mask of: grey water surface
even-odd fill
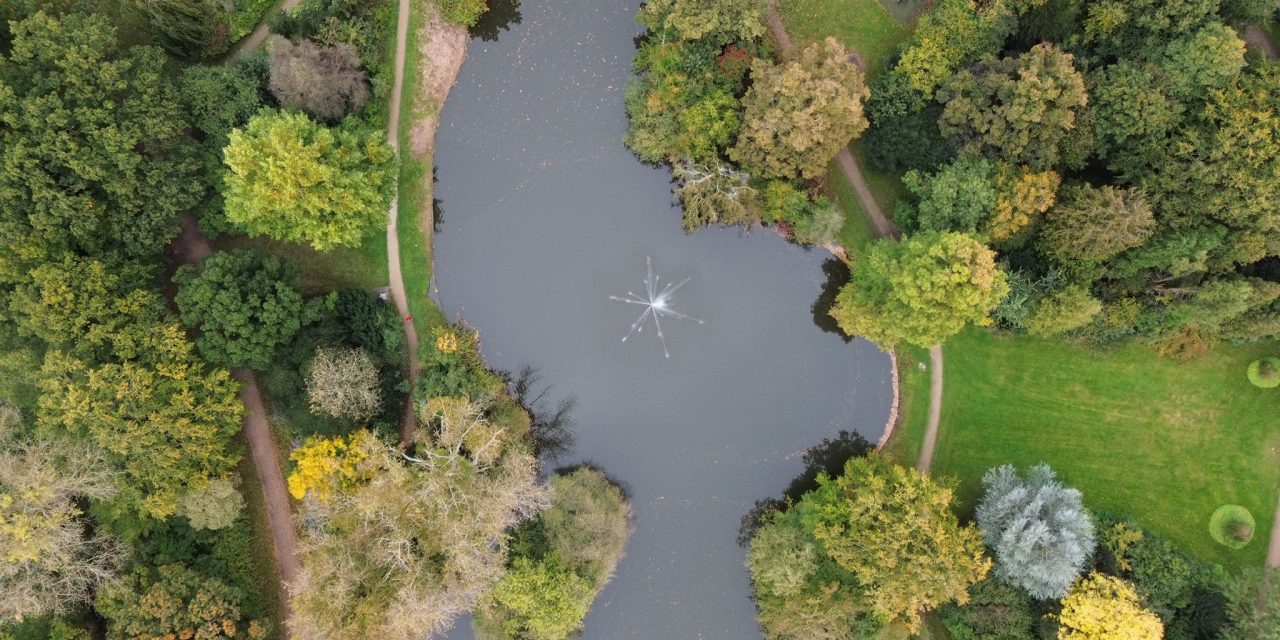
[[[587,640],[620,638],[738,640],[758,637],[743,549],[735,543],[740,518],[757,499],[778,495],[801,469],[802,451],[843,429],[860,432],[874,443],[881,434],[892,401],[888,358],[864,340],[849,341],[816,325],[814,308],[827,281],[829,254],[788,244],[769,230],[707,229],[685,236],[670,196],[670,171],[642,165],[621,145],[626,125],[623,99],[636,37],[638,0],[527,0],[502,12],[519,16],[501,29],[490,22],[472,42],[463,71],[444,111],[437,146],[438,234],[435,239],[436,297],[448,316],[479,329],[484,357],[492,367],[514,372],[527,365],[537,368],[551,403],[573,396],[575,446],[560,462],[593,461],[631,490],[635,532],[615,578],[600,596],[586,622]],[[706,322],[662,319],[671,357],[666,358],[651,325],[624,343],[622,339],[642,308],[609,300],[609,296],[642,292],[647,256],[664,281],[691,280],[671,300],[672,307]],[[466,619],[453,630],[452,638],[470,638]]]

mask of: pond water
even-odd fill
[[[633,19],[639,0],[524,0],[505,31],[490,25],[471,45],[467,63],[444,111],[437,151],[436,297],[447,315],[479,329],[484,357],[491,366],[508,371],[535,366],[551,403],[572,396],[575,445],[559,462],[593,461],[631,490],[635,532],[616,576],[598,599],[586,623],[585,638],[730,639],[758,638],[743,548],[735,543],[740,519],[757,499],[778,495],[801,469],[802,451],[845,428],[878,440],[892,402],[888,358],[864,340],[848,341],[815,323],[815,307],[833,270],[827,253],[793,246],[766,230],[709,229],[685,236],[671,201],[669,171],[641,165],[621,144],[626,125],[623,97],[639,27]],[[671,300],[672,308],[704,320],[704,324],[664,317],[663,330],[671,355],[667,359],[652,327],[622,342],[642,308],[609,300],[611,296],[641,291],[648,257],[664,282],[691,279]],[[465,620],[451,637],[470,637]]]

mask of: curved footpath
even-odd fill
[[[900,232],[884,214],[871,192],[868,184],[857,162],[849,148],[845,145],[837,156],[837,163],[852,186],[860,202],[881,238],[900,238]],[[924,441],[917,465],[918,471],[927,472],[931,467],[940,419],[943,383],[943,355],[941,346],[934,346],[929,349],[931,364],[930,408]],[[795,44],[788,33],[777,9],[777,0],[770,0],[767,21],[769,30],[783,57],[792,58],[795,52]],[[896,390],[899,376],[896,358],[892,358]],[[895,427],[898,416],[894,413],[887,431]],[[897,393],[893,404],[897,407]]]

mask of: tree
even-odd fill
[[[995,176],[995,184],[999,196],[996,209],[982,231],[991,238],[994,245],[1006,247],[1020,245],[1036,221],[1055,204],[1061,177],[1056,171],[1035,172],[1005,164],[998,164]]]
[[[298,109],[317,119],[334,122],[362,107],[369,97],[367,78],[354,47],[343,42],[322,48],[307,39],[296,45],[288,39],[276,36],[270,42],[269,88],[282,107]]]
[[[62,439],[18,440],[11,431],[16,425],[16,410],[0,417],[0,496],[0,616],[8,620],[67,613],[86,603],[95,588],[113,577],[125,558],[126,550],[116,539],[101,532],[92,533],[79,507],[83,500],[110,498],[114,492],[109,468],[98,450]]]
[[[765,36],[766,3],[762,0],[655,0],[646,3],[641,10],[640,19],[654,31],[670,28],[684,41],[705,40],[721,45],[737,42],[748,43],[759,40]]]
[[[976,233],[996,211],[999,197],[995,183],[995,166],[988,160],[972,155],[964,155],[932,174],[923,174],[914,170],[906,173],[903,178],[904,185],[917,201],[914,206],[904,203],[894,212],[895,221],[907,231],[954,231]]]
[[[1144,194],[1138,189],[1121,189],[1107,185],[1100,188],[1085,184],[1064,187],[1058,205],[1046,214],[1045,223],[1040,233],[1039,246],[1043,252],[1062,262],[1078,260],[1100,261],[1105,260],[1142,243],[1152,236],[1157,226],[1151,209],[1147,204]]]
[[[805,496],[795,508],[803,528],[811,534],[821,550],[866,589],[866,603],[885,620],[903,620],[914,632],[920,624],[919,613],[950,601],[966,602],[968,588],[986,576],[991,564],[984,556],[979,532],[972,527],[962,527],[951,510],[954,493],[929,477],[897,465],[876,454],[847,461],[843,474],[835,478],[819,477],[819,489]]]
[[[1245,42],[1239,38],[1234,30],[1219,22],[1213,22],[1203,27],[1192,35],[1185,36],[1171,42],[1166,46],[1161,64],[1170,81],[1170,91],[1176,96],[1184,98],[1195,98],[1203,95],[1208,89],[1225,87],[1245,66]]]
[[[120,640],[148,640],[160,638],[190,638],[194,640],[259,640],[266,637],[266,628],[260,620],[245,620],[241,610],[245,595],[215,578],[206,577],[179,564],[169,564],[155,568],[139,567],[122,580],[109,585],[97,596],[94,607],[108,622],[108,637]]]
[[[1225,584],[1228,624],[1222,631],[1221,638],[1225,640],[1280,640],[1280,572],[1273,567],[1263,571],[1252,569],[1245,569],[1240,576],[1229,578]]]
[[[232,130],[245,124],[263,106],[259,79],[254,77],[243,67],[213,66],[191,66],[184,69],[179,80],[180,93],[183,105],[192,125],[206,135],[207,144],[220,152],[226,146],[228,137]]]
[[[508,573],[497,583],[489,596],[495,604],[506,609],[500,632],[502,638],[527,638],[541,640],[567,640],[580,627],[588,612],[595,592],[590,581],[578,575],[570,568],[555,561],[535,563],[526,558],[517,558]]]
[[[181,287],[174,299],[183,323],[200,332],[195,342],[202,355],[211,362],[224,366],[245,366],[261,370],[270,364],[278,347],[288,341],[308,318],[299,288],[300,275],[295,267],[279,258],[251,250],[239,250],[232,252],[218,252],[205,259],[199,267],[184,266],[174,275],[174,281]]]
[[[945,605],[941,611],[941,620],[953,638],[967,638],[973,640],[1029,640],[1038,637],[1034,631],[1038,617],[1033,609],[1031,598],[1021,589],[989,577],[970,588],[970,601],[963,605]]]
[[[942,0],[930,11],[921,16],[910,42],[904,48],[897,67],[916,91],[929,98],[933,97],[936,89],[959,68],[982,57],[1000,51],[1005,39],[1016,27],[1016,15],[1008,2],[977,3],[964,0]]]
[[[851,282],[841,290],[830,313],[848,335],[861,335],[885,348],[903,341],[923,347],[932,346],[961,330],[968,323],[989,324],[988,315],[1009,291],[1006,275],[996,264],[994,253],[974,238],[965,234],[928,232],[914,235],[900,243],[882,240],[871,245],[863,259],[854,264]]]
[[[177,514],[186,518],[193,529],[204,529],[213,530],[224,529],[234,524],[244,510],[245,503],[243,497],[229,478],[218,478],[210,481],[206,487],[191,492],[183,497],[178,507]]]
[[[975,518],[987,544],[995,553],[995,575],[1005,581],[1025,589],[1034,597],[1041,600],[1062,598],[1080,574],[1094,549],[1094,524],[1082,505],[1081,493],[1058,482],[1047,464],[1032,466],[1027,477],[1020,477],[1013,465],[1005,465],[991,469],[983,475],[984,494],[977,508]]]
[[[728,153],[731,158],[759,177],[787,179],[798,176],[814,178],[824,175],[828,164],[838,151],[867,127],[861,103],[869,96],[861,70],[851,62],[845,49],[832,37],[823,42],[811,45],[803,50],[796,61],[773,64],[758,59],[752,66],[752,85],[743,100],[744,109],[742,127],[737,143]]]
[[[157,258],[177,232],[177,214],[190,208],[200,190],[199,169],[185,135],[187,124],[174,91],[164,71],[165,55],[158,49],[146,47],[123,48],[115,31],[100,14],[74,14],[56,18],[41,12],[12,25],[13,41],[8,57],[0,61],[0,156],[0,276],[0,282],[20,282],[35,265],[60,259],[67,252],[97,257],[114,251],[127,258]]]
[[[594,586],[593,597],[612,576],[617,563],[622,559],[626,543],[630,535],[631,508],[622,491],[601,472],[589,467],[583,467],[568,473],[559,473],[552,477],[549,484],[551,493],[549,506],[541,518],[550,551],[571,566]]]
[[[445,19],[451,22],[469,27],[474,26],[488,9],[488,0],[441,0],[440,8]]]
[[[229,172],[225,181],[226,219],[251,235],[263,235],[290,242],[306,242],[320,252],[338,246],[358,246],[366,231],[384,226],[395,178],[395,156],[379,134],[358,131],[348,125],[333,130],[311,121],[303,114],[291,112],[264,112],[252,118],[246,128],[233,131],[224,155]]]
[[[337,350],[322,347],[317,349],[307,376],[307,392],[311,411],[337,418],[345,418],[356,421],[366,420],[377,414],[382,409],[382,394],[379,371],[367,352],[357,348]]]
[[[759,191],[750,184],[750,175],[735,169],[730,165],[718,162],[714,165],[706,166],[686,161],[673,165],[673,176],[680,182],[674,193],[681,203],[683,211],[682,226],[687,233],[711,224],[750,226],[756,219],[756,212],[759,208]]]
[[[961,148],[1041,170],[1052,168],[1060,161],[1060,147],[1076,126],[1077,115],[1088,101],[1083,78],[1073,65],[1074,56],[1048,44],[1040,44],[1016,58],[987,58],[973,68],[959,71],[938,90],[937,100],[945,105],[940,124],[943,134],[952,137]]]
[[[155,269],[133,262],[124,262],[108,257],[104,259],[78,258],[68,255],[59,260],[42,264],[29,271],[28,282],[16,288],[9,302],[20,332],[37,337],[50,346],[94,364],[112,359],[147,359],[154,353],[151,348],[157,327],[169,321],[163,298],[145,285],[154,280]]]
[[[190,349],[176,327],[166,327],[172,352],[150,366],[133,363],[109,364],[94,368],[54,351],[45,359],[38,425],[50,437],[74,437],[102,451],[115,471],[117,494],[111,503],[114,518],[138,518],[143,524],[173,516],[185,495],[205,489],[211,481],[231,474],[240,458],[230,439],[239,432],[242,407],[237,395],[237,386],[225,370],[209,370],[190,355]]]
[[[1056,616],[1059,626],[1058,640],[1160,640],[1163,636],[1163,624],[1158,616],[1142,607],[1138,594],[1131,584],[1121,579],[1092,572],[1088,577],[1079,579],[1062,602],[1062,612]]]
[[[1077,285],[1070,285],[1038,301],[1025,319],[1025,328],[1030,335],[1044,337],[1059,335],[1079,328],[1087,324],[1102,311],[1103,306],[1101,301],[1091,295],[1087,288]]]
[[[1166,76],[1157,66],[1122,60],[1090,74],[1088,79],[1091,107],[1095,121],[1094,128],[1100,156],[1108,160],[1112,168],[1127,174],[1151,161],[1159,151],[1155,143],[1178,125],[1185,110],[1181,102],[1171,97]]]
[[[431,421],[418,430],[413,455],[403,454],[367,434],[355,443],[361,460],[355,464],[367,477],[337,488],[326,498],[308,495],[302,504],[301,575],[289,586],[293,595],[292,634],[302,638],[412,640],[446,630],[458,616],[474,607],[480,596],[505,573],[505,546],[510,528],[546,508],[546,491],[537,484],[537,461],[517,435],[487,421],[474,404],[458,398],[438,398],[419,406],[418,417]]]
[[[135,6],[140,10],[167,48],[181,56],[192,58],[204,58],[219,55],[227,49],[230,39],[229,28],[222,7],[213,0],[134,0]]]

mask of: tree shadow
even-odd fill
[[[444,220],[444,216],[443,201],[434,196],[438,191],[437,186],[439,181],[438,176],[438,167],[432,167],[432,224],[434,233],[439,233]]]
[[[823,262],[822,269],[826,278],[820,294],[811,307],[814,324],[824,332],[838,335],[846,343],[852,342],[853,338],[844,332],[829,313],[832,308],[841,289],[849,282],[851,275],[847,266],[840,260],[832,258]]]
[[[536,368],[525,364],[516,375],[504,374],[508,381],[508,387],[514,398],[530,412],[532,419],[530,438],[533,442],[535,454],[548,461],[556,461],[571,449],[575,439],[572,431],[573,421],[570,415],[577,403],[575,396],[568,396],[551,406],[548,397],[551,387],[539,385],[540,377]]]
[[[827,438],[817,445],[808,449],[803,455],[804,471],[790,482],[780,498],[766,498],[757,501],[741,519],[737,541],[742,546],[747,546],[757,530],[776,512],[784,511],[791,505],[799,501],[805,494],[817,489],[819,475],[833,477],[841,474],[847,462],[854,458],[866,456],[874,450],[874,446],[859,433],[842,430],[833,438]]]
[[[488,0],[488,9],[480,18],[478,22],[469,31],[471,36],[486,41],[497,41],[501,33],[509,30],[512,25],[520,24],[522,19],[520,8],[520,0]]]

